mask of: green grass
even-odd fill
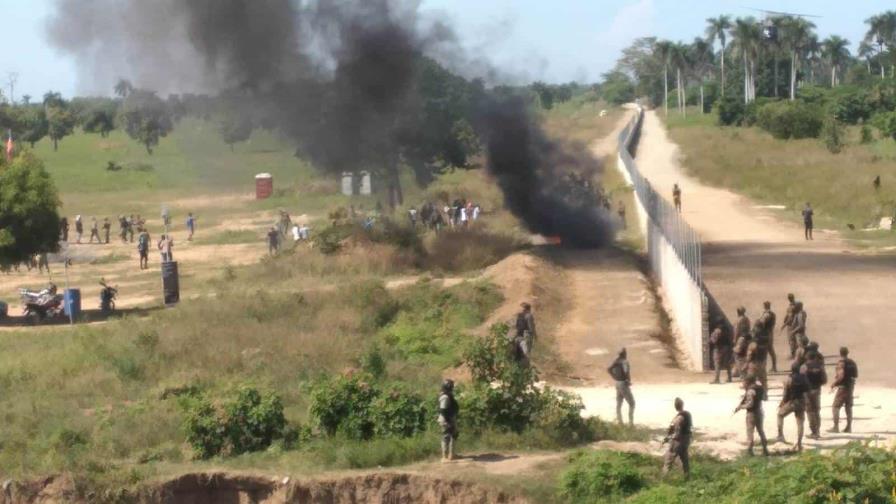
[[[207,245],[217,245],[238,244],[255,243],[266,239],[259,230],[240,229],[238,230],[228,230],[213,234],[201,236],[196,240],[198,244]]]
[[[620,117],[625,113],[625,109],[613,106],[601,101],[596,102],[584,101],[581,96],[567,102],[556,104],[551,110],[542,112],[542,121],[545,128],[552,137],[562,139],[568,142],[587,144],[602,139],[612,132]],[[602,110],[607,110],[607,114],[603,117],[599,117]]]
[[[846,237],[856,239],[868,245],[879,237],[883,239],[880,244],[892,243],[890,236],[873,233],[859,234],[847,232],[847,225],[851,224],[858,229],[877,225],[881,217],[892,216],[896,210],[896,145],[891,139],[879,139],[868,145],[859,144],[857,127],[848,129],[848,145],[841,154],[831,154],[818,139],[792,140],[777,140],[758,128],[716,127],[714,115],[691,115],[686,119],[671,114],[667,121],[671,137],[681,148],[686,169],[702,181],[711,185],[730,188],[764,204],[786,205],[786,216],[796,221],[805,202],[812,202],[818,225],[844,232]],[[878,192],[872,188],[872,181],[877,174],[881,176],[882,186]]]

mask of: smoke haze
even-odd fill
[[[81,71],[81,81],[105,95],[120,76],[128,78],[138,87],[165,93],[202,92],[212,94],[237,92],[252,109],[295,141],[299,151],[318,165],[335,172],[398,163],[401,117],[417,105],[414,96],[417,75],[415,61],[426,54],[467,78],[472,72],[496,75],[478,59],[468,57],[459,48],[453,30],[442,23],[423,20],[414,1],[382,0],[349,0],[338,2],[323,0],[56,0],[56,9],[48,24],[48,38],[57,48],[74,56]],[[614,229],[606,212],[560,175],[567,169],[590,175],[600,170],[595,160],[583,153],[550,141],[535,122],[523,98],[485,96],[478,104],[474,127],[484,136],[489,168],[504,193],[507,206],[535,232],[561,236],[569,244],[594,246],[611,240]]]

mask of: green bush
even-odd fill
[[[821,137],[828,151],[834,154],[837,154],[841,152],[844,145],[844,140],[845,132],[842,126],[835,117],[827,117],[824,122],[823,128],[821,132]]]
[[[842,123],[854,125],[867,120],[870,118],[874,110],[868,91],[869,90],[854,86],[841,86],[832,90],[832,96],[828,106],[831,113]]]
[[[342,247],[342,242],[352,235],[354,231],[354,225],[345,223],[337,223],[321,230],[315,234],[314,241],[315,246],[321,253],[329,255],[340,251]]]
[[[287,432],[287,423],[284,416],[281,399],[274,393],[263,394],[251,387],[243,386],[237,389],[233,397],[227,398],[222,405],[216,405],[201,393],[195,393],[181,396],[180,403],[184,413],[183,426],[187,440],[198,458],[204,459],[219,455],[235,455],[267,449],[277,439],[282,439]]]
[[[896,140],[896,111],[892,111],[890,112],[882,112],[875,115],[872,121],[875,127],[879,129],[882,135]]]
[[[361,377],[342,377],[319,384],[313,392],[310,413],[324,433],[329,436],[341,435],[353,440],[365,440],[390,437],[407,438],[426,431],[428,411],[422,398],[415,394],[394,387],[383,392],[380,387]]]
[[[863,124],[860,129],[860,144],[867,144],[872,143],[874,139],[872,130],[867,124]]]
[[[718,123],[722,126],[740,126],[743,122],[745,107],[743,101],[735,97],[727,96],[716,101],[716,108],[718,112]]]
[[[534,386],[538,379],[537,370],[532,366],[521,366],[514,360],[510,345],[506,337],[510,328],[505,324],[496,324],[491,328],[489,336],[476,341],[465,354],[465,361],[472,374],[473,384],[472,388],[459,394],[460,408],[462,412],[460,419],[463,426],[477,432],[489,429],[519,433],[529,430],[537,430],[548,433],[554,442],[566,445],[590,441],[596,436],[595,421],[581,417],[583,405],[578,397],[546,387],[542,389]]]
[[[394,388],[382,394],[374,402],[370,410],[372,420],[375,426],[375,435],[380,438],[396,437],[401,438],[407,438],[426,431],[427,420],[434,417],[435,413],[427,408],[423,399],[416,395],[397,388]]]
[[[645,489],[650,481],[640,467],[655,464],[654,460],[646,455],[605,451],[599,451],[592,453],[579,453],[573,456],[570,468],[563,474],[561,484],[563,496],[571,503],[589,503],[619,500]]]
[[[272,393],[263,395],[253,388],[243,386],[237,390],[236,397],[225,405],[226,431],[232,454],[239,454],[264,450],[276,439],[281,438],[287,425],[283,412],[283,406],[280,397]]]
[[[808,104],[798,100],[796,101],[783,101],[768,103],[759,107],[757,114],[757,125],[770,133],[777,139],[785,139],[818,138],[823,125],[823,114],[820,106]]]

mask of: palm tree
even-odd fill
[[[686,89],[687,73],[690,67],[689,48],[686,44],[680,43],[673,43],[670,57],[671,63],[675,66],[676,72],[676,78],[677,98],[679,113],[686,116],[686,108],[687,104]]]
[[[821,60],[822,48],[817,35],[813,33],[811,33],[808,38],[806,43],[805,50],[806,61],[809,69],[809,83],[812,85],[816,84],[815,70]]]
[[[771,48],[773,64],[773,91],[774,97],[779,97],[779,55],[783,48],[781,37],[777,36],[768,42]],[[786,16],[775,16],[769,19],[777,34],[783,32]]]
[[[756,56],[761,38],[761,33],[758,25],[755,19],[751,17],[736,19],[730,33],[736,51],[741,53],[743,59],[744,71],[744,103],[750,103],[755,97],[755,70],[754,57]]]
[[[871,73],[871,61],[874,54],[874,49],[872,45],[865,41],[862,41],[859,45],[857,53],[857,56],[865,60],[867,71],[870,76]]]
[[[700,106],[701,114],[705,112],[704,99],[704,86],[706,75],[712,68],[713,54],[712,44],[697,36],[692,43],[689,48],[691,67],[693,73],[699,81],[700,85]]]
[[[880,69],[881,79],[885,78],[885,66],[883,60],[883,55],[885,51],[885,47],[889,49],[894,46],[894,38],[896,38],[896,11],[886,11],[888,12],[873,16],[865,20],[865,24],[869,27],[864,40],[870,46],[878,46],[878,61],[880,65]]]
[[[731,26],[730,16],[726,15],[720,15],[719,17],[707,19],[706,37],[709,44],[713,45],[718,38],[721,46],[720,56],[721,72],[721,96],[724,97],[725,93],[725,64],[726,42],[727,33]]]
[[[790,17],[783,23],[785,44],[788,48],[791,54],[790,89],[790,101],[795,100],[796,96],[797,76],[799,65],[800,54],[805,50],[810,38],[811,33],[815,25],[803,18],[795,17]]]
[[[849,41],[836,35],[832,35],[822,42],[822,53],[831,68],[831,88],[836,87],[839,83],[839,79],[838,72],[842,65],[850,59],[850,53],[848,47]]]
[[[656,42],[654,46],[654,53],[657,59],[663,64],[664,98],[664,112],[667,117],[668,115],[668,69],[673,50],[673,42],[662,40]]]
[[[130,81],[126,79],[120,78],[114,87],[115,94],[122,98],[126,97],[132,92],[134,88]]]

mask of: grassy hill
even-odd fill
[[[718,127],[715,114],[700,115],[697,111],[691,111],[686,119],[671,113],[666,121],[672,139],[680,146],[683,157],[683,165],[689,172],[708,184],[729,188],[764,204],[785,205],[787,218],[796,220],[805,202],[811,202],[815,210],[816,226],[837,230],[860,245],[877,246],[896,243],[896,239],[890,231],[850,231],[846,225],[851,224],[858,230],[878,224],[881,217],[894,217],[896,206],[896,142],[888,138],[877,138],[867,144],[860,144],[858,127],[847,128],[847,145],[841,154],[831,154],[818,139],[778,140],[757,127]],[[873,189],[872,180],[879,175],[882,182],[880,190]]]

